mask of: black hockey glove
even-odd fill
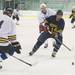
[[[15,49],[16,53],[20,54],[21,53],[20,49],[21,51],[21,46],[19,42],[14,42],[13,41],[12,46],[15,47],[16,51]]]

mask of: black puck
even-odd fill
[[[74,65],[74,62],[72,62],[72,65]]]

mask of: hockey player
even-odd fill
[[[55,13],[56,12],[51,9],[46,7],[48,6],[44,3],[40,5],[40,11],[41,9],[39,16],[39,32],[41,33],[45,30],[43,30],[45,26],[42,24],[44,24],[44,20],[48,17],[55,14]],[[46,40],[44,48],[47,48],[48,46],[48,40]]]
[[[13,55],[15,51],[16,52],[19,54],[22,53],[20,51],[21,47],[19,43],[16,38],[16,32],[15,27],[16,29],[15,25],[16,26],[14,22],[11,17],[13,12],[14,11],[10,8],[6,8],[4,11],[2,16],[0,16],[0,58],[4,60],[8,58],[6,54]],[[0,67],[1,68],[2,68],[1,64]],[[0,59],[0,61],[1,61],[1,60]]]
[[[69,18],[73,18],[71,20],[71,22],[73,25],[72,29],[73,28],[75,28],[75,23],[74,25],[75,17],[75,6],[72,10],[72,12]]]
[[[16,24],[19,25],[19,14],[20,16],[19,8],[20,7],[16,6],[13,12],[13,13],[12,17],[14,21],[16,19],[17,20]]]
[[[58,10],[56,14],[56,15],[51,16],[47,18],[46,18],[45,22],[45,26],[47,26],[47,29],[43,30],[46,32],[41,33],[41,34],[38,39],[32,50],[29,54],[31,57],[39,48],[48,38],[52,38],[56,40],[56,43],[55,43],[52,55],[53,58],[54,56],[55,58],[56,54],[60,48],[62,44],[63,37],[62,36],[62,32],[64,28],[65,24],[65,23],[62,17],[63,16],[63,12],[60,10]],[[61,42],[58,41],[59,39],[60,41]]]

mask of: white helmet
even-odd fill
[[[43,2],[40,6],[40,8],[44,8],[43,7],[47,8],[47,5],[44,3]]]

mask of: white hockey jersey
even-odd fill
[[[16,29],[15,25],[16,26],[14,22],[10,17],[6,15],[2,15],[1,17],[0,15],[0,46],[5,46],[9,44],[11,42],[9,41],[16,40],[16,32],[15,27]]]
[[[45,22],[44,21],[45,19],[50,16],[56,14],[54,13],[56,12],[51,9],[47,8],[47,10],[46,14],[44,14],[41,12],[40,11],[39,18],[39,23]]]
[[[18,15],[19,17],[20,13],[20,12],[15,9],[14,8],[13,15],[14,16]]]

